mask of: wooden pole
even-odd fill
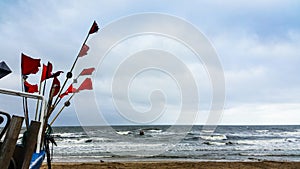
[[[35,119],[36,121],[40,119],[41,110],[40,109],[39,116],[38,115],[38,109],[39,99],[37,102],[36,110]],[[45,92],[46,85],[47,79],[45,79],[43,84],[45,85],[43,85],[42,96],[44,96]],[[41,93],[41,89],[42,81],[40,81],[39,91],[39,95]],[[47,71],[46,71],[48,75],[48,66],[47,68]],[[41,105],[43,104],[42,102]]]
[[[57,118],[61,113],[65,107],[67,107],[66,103],[69,102],[70,102],[70,101],[73,97],[75,94],[74,92],[73,95],[68,99],[64,105],[56,115],[53,119],[50,124],[51,125],[54,123]]]
[[[44,82],[42,96],[46,95],[45,94],[45,91],[47,79],[45,79]],[[42,111],[45,111],[41,109],[43,108],[41,108],[39,114],[38,118],[37,119],[39,122],[40,120],[42,117],[41,118]],[[41,107],[42,107],[43,102],[42,104],[41,102]],[[48,67],[47,70],[48,72]]]
[[[7,120],[5,125],[3,129],[2,127],[2,130],[0,134],[0,140],[2,140],[2,138],[4,135],[9,126],[11,119],[10,115],[8,113],[4,112],[3,113],[0,109],[0,115],[6,116],[6,120]],[[1,121],[0,123],[1,125]]]
[[[18,137],[22,126],[23,119],[24,119],[23,117],[13,116],[8,129],[3,143],[0,149],[0,167],[4,169],[6,169],[9,167],[11,158],[12,158],[15,148]]]
[[[35,147],[37,142],[38,133],[40,128],[41,123],[36,121],[31,121],[31,123],[28,131],[28,135],[25,142],[25,150],[23,162],[22,167],[22,169],[28,169],[29,167],[32,156],[32,155],[34,152]]]
[[[54,93],[55,89],[54,85],[53,87],[53,83],[52,81],[52,85],[49,96],[48,103],[47,112],[46,110],[44,122],[42,130],[42,138],[41,140],[43,141],[45,136],[45,132],[47,127],[48,121],[50,114],[52,111],[52,106],[51,108]]]
[[[25,102],[24,101],[25,105],[25,115],[24,113],[26,127],[28,131],[29,123],[29,118],[28,105],[27,98],[24,98]]]

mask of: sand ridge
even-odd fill
[[[53,169],[181,169],[185,168],[192,169],[300,169],[300,162],[274,162],[270,161],[258,162],[178,162],[174,161],[168,162],[169,161],[163,162],[158,162],[98,162],[100,163],[94,162],[70,163],[53,163],[52,166]],[[45,162],[41,168],[42,169],[47,169]]]

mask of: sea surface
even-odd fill
[[[53,135],[57,143],[53,148],[53,162],[70,162],[79,161],[83,162],[112,161],[129,161],[166,160],[199,161],[261,161],[265,160],[276,161],[300,161],[300,126],[219,126],[214,130],[208,130],[202,126],[116,126],[112,127],[53,127]],[[145,135],[139,135],[142,130]]]

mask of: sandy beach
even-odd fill
[[[259,162],[173,162],[169,162],[164,162],[104,162],[94,163],[96,162],[91,163],[87,162],[88,163],[53,163],[52,166],[53,169],[171,169],[180,169],[184,168],[193,169],[300,169],[300,162],[273,162],[269,161]],[[47,169],[46,163],[42,165],[41,169]]]

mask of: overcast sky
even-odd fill
[[[216,50],[224,72],[225,79],[226,99],[220,124],[300,124],[300,80],[299,76],[300,68],[300,2],[291,0],[239,1],[235,0],[223,1],[216,0],[203,2],[199,1],[144,1],[136,0],[113,1],[83,0],[73,1],[69,0],[59,1],[18,0],[14,1],[2,0],[0,4],[0,50],[1,54],[0,61],[5,61],[14,72],[0,80],[0,87],[17,90],[21,90],[20,77],[20,56],[21,52],[36,58],[41,58],[43,63],[52,62],[55,70],[69,70],[93,21],[97,21],[100,28],[99,32],[106,26],[123,17],[130,15],[148,12],[154,12],[167,14],[181,18],[193,25],[206,36]],[[146,35],[148,36],[132,38],[116,46],[106,57],[102,65],[95,65],[97,72],[93,77],[95,97],[98,106],[107,121],[112,124],[126,124],[131,123],[119,113],[113,103],[111,89],[112,77],[117,67],[123,59],[126,52],[130,53],[131,49],[156,48],[162,47],[178,55],[193,75],[198,88],[199,102],[199,113],[195,123],[204,124],[210,107],[212,90],[208,75],[202,62],[197,63],[192,53],[176,42],[164,37]],[[180,110],[181,96],[176,79],[164,72],[153,70],[148,70],[136,75],[129,89],[129,97],[135,109],[142,112],[151,109],[151,105],[166,103],[165,112],[151,121],[156,124],[173,124]],[[1,96],[0,109],[15,114],[22,115],[21,100],[5,96]],[[78,119],[74,104],[65,110],[54,125],[78,125],[82,117]],[[149,97],[154,88],[165,92],[166,99],[149,101]],[[93,112],[89,112],[89,98],[82,105],[86,111],[85,121],[94,120]],[[97,45],[93,45],[100,36],[94,33],[87,43],[91,45],[91,52],[96,51]],[[40,74],[29,76],[30,83],[35,83],[39,82]],[[178,77],[186,72],[176,71],[173,76]],[[85,91],[79,94],[84,96],[90,91]],[[80,65],[85,65],[83,57]],[[168,46],[175,46],[177,50]],[[65,74],[59,79],[63,80]],[[188,103],[193,104],[193,100]]]

